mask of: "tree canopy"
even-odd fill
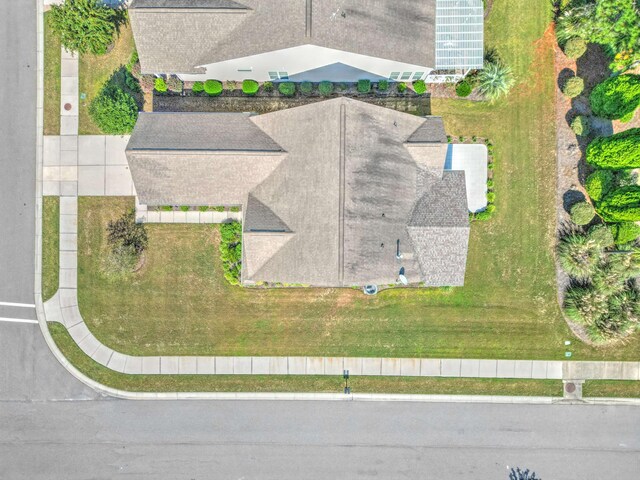
[[[586,152],[586,159],[588,163],[599,168],[606,169],[623,169],[640,168],[640,128],[633,128],[613,135],[608,137],[599,137],[592,141],[589,145]]]

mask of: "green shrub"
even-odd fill
[[[616,245],[625,245],[636,241],[640,236],[640,226],[635,223],[631,222],[624,222],[616,225],[615,234],[615,241]]]
[[[255,96],[259,89],[259,84],[256,80],[247,79],[242,81],[242,89],[243,93],[250,96]]]
[[[384,92],[388,91],[389,85],[389,81],[385,79],[379,81],[377,87],[379,92]]]
[[[188,212],[190,209],[190,207],[188,206],[184,206],[184,205],[179,207],[180,211],[184,212]]]
[[[166,92],[168,88],[166,83],[164,79],[161,77],[156,77],[154,85],[154,89],[158,92],[162,93]]]
[[[426,84],[424,80],[417,80],[413,82],[413,88],[416,94],[421,95],[425,94],[427,90],[427,88]]]
[[[568,40],[565,44],[563,49],[566,56],[571,59],[576,59],[582,56],[586,52],[587,48],[587,42],[583,39],[579,37],[575,37]]]
[[[220,228],[221,240],[219,248],[221,260],[223,265],[224,275],[225,279],[232,285],[240,285],[242,254],[242,227],[240,223],[233,221],[233,222],[221,224]]]
[[[141,223],[136,223],[135,218],[135,211],[132,209],[126,212],[119,218],[108,223],[107,230],[107,239],[109,244],[113,246],[120,245],[127,247],[132,247],[138,255],[148,246],[148,238],[145,226]]]
[[[117,29],[117,25],[122,19],[123,14],[111,8],[105,6],[100,0],[67,0],[59,5],[53,4],[47,18],[52,31],[58,38],[67,51],[77,52],[81,54],[89,53],[100,55],[106,53],[108,47],[112,42]]]
[[[494,186],[494,180],[492,179],[488,179],[486,183],[488,188],[488,189],[492,189]]]
[[[300,92],[306,95],[311,94],[313,91],[313,84],[312,82],[304,81],[299,84],[299,86]]]
[[[614,236],[610,228],[606,225],[596,225],[591,228],[588,233],[588,238],[595,243],[601,248],[607,248],[613,246],[615,242]]]
[[[634,185],[619,188],[614,190],[603,198],[598,206],[598,213],[606,222],[631,222],[640,221],[640,186]]]
[[[204,83],[204,90],[208,95],[213,96],[217,96],[221,94],[223,90],[223,86],[221,82],[217,80],[206,80]]]
[[[159,210],[164,211],[173,211],[173,206],[169,205],[159,206]]]
[[[295,84],[292,82],[283,82],[278,85],[279,92],[283,95],[289,97],[291,97],[295,95]]]
[[[599,202],[605,194],[606,195],[611,190],[614,180],[614,176],[612,172],[608,170],[597,170],[588,176],[585,183],[585,188],[590,198],[595,202]]]
[[[496,196],[494,192],[488,192],[486,195],[487,201],[490,203],[494,203],[495,201]]]
[[[176,76],[172,75],[167,78],[166,85],[168,90],[175,93],[182,93],[184,86],[183,81]]]
[[[586,159],[588,163],[599,168],[608,169],[627,169],[640,167],[640,128],[635,128],[626,130],[608,137],[601,137],[597,138],[590,143],[586,152]]]
[[[469,96],[472,92],[472,87],[470,83],[466,80],[461,80],[456,86],[456,92],[457,96],[461,97],[465,97]]]
[[[487,208],[486,210],[479,212],[475,213],[474,215],[474,219],[481,221],[485,221],[491,219],[493,215],[493,211],[489,211]]]
[[[403,93],[406,91],[407,87],[406,83],[404,82],[400,82],[398,83],[397,84],[397,89],[399,93]]]
[[[204,83],[201,81],[197,81],[193,83],[192,90],[195,93],[199,93],[204,91],[205,87],[204,88]]]
[[[326,96],[330,95],[333,93],[334,87],[332,82],[328,81],[321,81],[319,85],[319,91],[321,95]]]
[[[593,206],[587,202],[580,202],[573,205],[570,210],[570,215],[571,219],[575,224],[580,225],[585,225],[591,222],[595,216],[595,212]]]
[[[100,129],[103,133],[111,135],[122,135],[130,133],[133,129],[137,120],[138,114],[138,106],[135,100],[132,96],[113,84],[106,84],[92,101],[89,107],[89,113],[93,121]]]
[[[265,81],[262,86],[263,90],[266,92],[271,92],[275,89],[274,88],[273,82],[269,81]]]
[[[575,76],[566,80],[562,88],[562,91],[564,95],[570,98],[574,98],[581,94],[584,90],[584,81],[581,77]]]
[[[357,81],[357,91],[364,94],[369,93],[371,90],[371,81],[367,79],[362,79]]]
[[[619,122],[622,123],[628,123],[632,121],[634,117],[635,111],[634,112],[630,112],[619,119]]]
[[[223,212],[225,211],[225,207],[223,206],[217,206],[213,207],[210,207],[211,210],[218,212]]]
[[[609,119],[619,119],[635,111],[640,103],[640,75],[627,74],[611,77],[596,86],[593,90],[590,96],[591,107],[595,115]]]
[[[561,239],[557,250],[559,262],[565,272],[572,277],[579,280],[589,280],[597,269],[602,259],[603,254],[602,247],[587,236],[578,234],[572,234]]]
[[[486,98],[492,102],[508,94],[515,82],[511,69],[507,66],[499,62],[485,62],[484,67],[478,74],[479,85],[478,89]]]
[[[578,136],[587,136],[590,132],[590,124],[589,117],[582,115],[577,115],[572,121],[570,126],[573,132]]]

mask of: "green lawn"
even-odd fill
[[[57,292],[59,281],[59,220],[60,214],[59,197],[55,196],[45,196],[43,199],[42,254],[42,292],[43,302],[49,299]]]
[[[91,101],[98,93],[102,87],[118,69],[127,64],[135,47],[132,32],[129,24],[120,26],[120,31],[115,40],[113,49],[107,54],[98,56],[90,54],[81,55],[79,61],[79,95],[86,94],[86,99],[80,100],[79,117],[79,135],[99,135],[103,133],[94,123],[88,114],[88,108]]]
[[[45,11],[44,18],[44,135],[59,135],[60,131],[61,63],[61,45],[59,40],[52,32],[47,21],[49,13]]]
[[[555,223],[555,165],[553,37],[549,28],[550,2],[496,1],[487,26],[487,46],[499,45],[499,53],[514,69],[519,81],[508,101],[494,105],[478,104],[463,100],[433,100],[433,114],[443,115],[450,135],[476,135],[490,138],[495,142],[497,214],[490,222],[473,223],[465,287],[452,290],[389,290],[371,299],[358,291],[339,289],[255,290],[230,287],[223,281],[217,255],[217,229],[211,226],[177,225],[149,226],[150,243],[144,268],[129,282],[110,283],[98,273],[106,249],[104,243],[106,221],[133,205],[133,199],[80,198],[79,208],[79,307],[90,329],[104,344],[123,352],[140,355],[296,355],[564,359],[564,340],[572,340],[573,359],[639,359],[640,335],[617,347],[598,349],[581,344],[569,331],[557,305],[553,251]]]
[[[345,381],[339,376],[265,376],[223,375],[131,375],[117,373],[98,364],[81,351],[60,323],[50,323],[49,327],[54,340],[65,356],[80,370],[91,378],[106,386],[129,391],[174,391],[267,392],[318,392],[339,393],[343,391]],[[527,381],[495,379],[459,379],[416,377],[405,378],[404,377],[352,377],[349,382],[353,393],[369,393],[386,392],[393,393],[501,395],[562,396],[562,382],[555,380],[531,380]]]

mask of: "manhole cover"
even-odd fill
[[[64,106],[64,108],[66,111],[70,111],[72,109],[72,105],[70,103],[66,103]]]
[[[576,387],[574,383],[566,383],[565,386],[565,391],[568,393],[574,393],[576,389]]]

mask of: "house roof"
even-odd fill
[[[321,0],[194,0],[134,0],[128,9],[143,73],[201,73],[197,67],[222,61],[308,44],[427,67],[435,66],[436,0],[343,0],[338,3]]]
[[[409,282],[427,281],[434,285],[458,285],[463,283],[469,230],[464,172],[442,172],[447,143],[441,143],[442,118],[434,117],[424,118],[345,98],[336,98],[299,107],[246,118],[283,151],[275,152],[165,152],[154,142],[155,151],[140,151],[140,144],[127,150],[135,185],[142,204],[152,197],[157,204],[179,204],[198,205],[197,199],[215,197],[220,204],[237,203],[241,196],[244,207],[244,254],[243,280],[309,284],[319,286],[340,286],[394,283],[402,267]],[[409,148],[423,148],[422,156],[417,161]],[[134,132],[132,139],[135,146],[143,137]],[[407,141],[420,137],[425,144]],[[431,160],[424,152],[433,152]],[[226,196],[234,201],[221,201]]]

